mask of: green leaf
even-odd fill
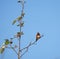
[[[6,39],[5,44],[6,45],[8,45],[10,43],[8,39]]]
[[[19,22],[22,18],[22,16],[19,16],[17,19]]]
[[[12,24],[13,26],[16,22],[16,21],[15,19]]]
[[[5,48],[0,48],[0,53],[2,54],[4,52]]]
[[[24,17],[20,16],[19,17],[15,19],[12,23],[13,26],[16,22],[17,21],[19,21]]]

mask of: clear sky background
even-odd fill
[[[28,45],[28,44],[31,40],[32,42],[35,40],[35,36],[37,32],[39,32],[45,36],[41,38],[35,45],[30,47],[29,50],[21,59],[60,59],[60,0],[26,0],[25,9],[25,16],[23,20],[25,23],[23,28],[22,29],[22,30],[24,33],[23,37],[22,35],[21,43],[21,47],[23,47],[27,45]],[[3,43],[5,38],[9,38],[8,39],[12,37],[13,37],[14,33],[15,35],[17,31],[18,32],[19,30],[16,25],[16,23],[13,27],[12,25],[12,21],[18,17],[20,15],[21,7],[17,2],[17,0],[0,0],[0,45]],[[14,51],[12,50],[6,49],[4,53],[4,54],[1,55],[0,53],[0,59],[17,59],[17,57]],[[16,38],[15,41],[17,42]]]

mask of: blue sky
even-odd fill
[[[23,37],[22,35],[21,43],[21,47],[23,47],[27,45],[29,45],[27,44],[31,41],[34,41],[35,40],[35,36],[37,32],[39,32],[45,36],[39,40],[36,44],[36,45],[30,47],[29,50],[21,59],[57,59],[55,58],[60,59],[60,0],[26,0],[25,9],[25,16],[23,20],[25,23],[23,28],[22,29],[22,30],[24,33]],[[18,17],[20,15],[21,7],[17,2],[17,0],[0,0],[0,45],[3,43],[5,38],[9,38],[8,39],[12,37],[13,37],[14,33],[15,35],[17,31],[18,32],[19,30],[16,25],[16,23],[13,27],[12,25],[12,21]],[[15,53],[14,51],[13,53],[13,50],[6,49],[3,55],[2,55],[0,55],[0,59],[3,57],[1,56],[5,56],[4,57],[3,59],[13,59],[13,58],[17,59],[17,57]]]

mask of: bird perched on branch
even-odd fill
[[[36,35],[36,41],[38,41],[41,37],[40,33],[38,32]]]

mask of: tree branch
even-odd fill
[[[26,49],[28,50],[28,48],[32,45],[36,43],[36,41],[32,42],[31,44],[31,41],[28,45],[28,46],[25,47],[20,50],[20,52],[21,52]]]
[[[21,55],[20,57],[21,57],[29,50],[27,50],[22,54]]]
[[[22,53],[20,57],[22,57],[25,53],[28,52],[28,50],[31,45],[34,45],[36,43],[36,41],[33,42],[31,43],[31,42],[28,44],[28,46],[26,46],[26,47],[20,50],[21,53],[24,50],[26,51],[23,54]],[[26,50],[25,49],[26,49]]]
[[[18,55],[18,54],[14,47],[11,46],[11,45],[10,43],[10,48]]]
[[[35,39],[35,41],[31,43],[31,41],[28,45],[28,46],[25,47],[20,50],[20,52],[21,52],[26,49],[26,51],[20,56],[22,57],[28,50],[30,46],[34,45],[37,41]],[[39,38],[41,38],[45,35],[41,35],[41,37]]]

